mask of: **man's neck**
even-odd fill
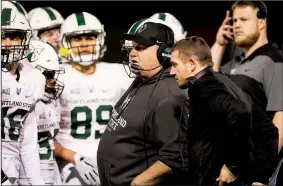
[[[18,67],[18,64],[16,63],[10,63],[12,64],[8,64],[10,65],[6,67],[11,75],[14,76]]]
[[[198,69],[197,69],[195,74],[193,75],[195,76],[202,71],[207,68],[211,66],[207,65],[204,65],[202,66],[198,66]]]
[[[244,49],[245,58],[247,58],[249,56],[255,51],[259,48],[268,43],[268,42],[267,38],[263,39],[259,39],[255,44],[250,47],[246,47],[242,48]]]
[[[89,75],[94,73],[96,69],[96,62],[94,62],[90,65],[86,66],[81,65],[78,63],[72,63],[72,67],[76,69],[78,71],[86,75]]]

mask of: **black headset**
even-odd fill
[[[258,10],[257,15],[258,19],[262,19],[267,17],[267,7],[263,1],[253,1],[255,5],[259,8],[259,12]]]
[[[174,34],[173,30],[169,27],[165,25],[163,25],[164,30],[166,33],[166,41],[162,43],[159,47],[157,51],[157,56],[158,60],[163,67],[167,67],[171,65],[170,63],[172,48],[174,44]]]

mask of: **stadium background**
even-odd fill
[[[135,21],[148,17],[157,12],[169,12],[179,19],[188,33],[188,36],[197,35],[202,37],[211,45],[213,44],[217,30],[225,16],[225,11],[230,8],[233,1],[217,1],[213,2],[199,1],[190,1],[186,2],[182,1],[171,1],[166,2],[158,1],[129,2],[125,1],[121,2],[109,1],[100,2],[96,1],[20,1],[20,2],[28,12],[29,11],[34,8],[42,6],[50,6],[58,10],[64,18],[73,13],[83,11],[88,12],[96,16],[104,25],[106,33],[106,43],[108,48],[107,53],[103,60],[109,62],[121,62],[123,58],[120,51],[120,46],[121,34],[127,31]],[[283,1],[265,1],[268,8],[268,36],[270,41],[275,42],[282,46],[283,42]]]

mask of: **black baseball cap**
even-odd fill
[[[141,26],[139,28],[134,34],[123,34],[122,37],[123,40],[131,40],[136,42],[137,43],[148,47],[156,44],[159,45],[162,43],[166,42],[170,42],[174,43],[174,37],[173,32],[170,27],[167,26],[159,23],[150,22],[146,22]],[[171,30],[171,34],[170,32]]]

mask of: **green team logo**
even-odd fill
[[[32,50],[27,56],[28,61],[31,62],[35,62],[37,59],[38,61],[38,59],[40,55],[44,49],[43,47],[39,46],[36,47],[32,46],[31,45]]]

